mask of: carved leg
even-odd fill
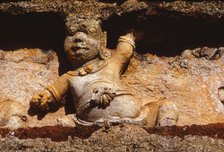
[[[177,108],[172,102],[166,101],[159,101],[155,102],[149,103],[144,106],[140,115],[140,117],[144,117],[144,122],[143,120],[142,125],[148,128],[150,127],[157,126],[169,126],[176,125],[178,118],[179,114]]]
[[[169,126],[176,125],[178,118],[179,114],[177,109],[175,105],[171,102],[167,101],[156,101],[158,102],[153,102],[148,104],[144,106],[140,114],[137,118],[116,117],[102,118],[97,120],[93,122],[90,122],[84,121],[78,118],[74,119],[77,124],[87,126],[97,125],[98,126],[108,128],[113,125],[124,124],[128,124],[137,125],[148,128],[156,126]]]

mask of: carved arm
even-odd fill
[[[49,85],[45,88],[45,90],[40,91],[36,93],[35,93],[30,102],[30,106],[36,109],[41,110],[49,110],[49,105],[61,102],[63,97],[66,93],[69,87],[69,82],[68,80],[72,77],[76,75],[77,75],[77,71],[70,71],[66,73],[58,78],[53,84]]]

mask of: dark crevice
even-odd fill
[[[57,52],[59,59],[60,65],[59,70],[60,74],[65,73],[71,67],[65,55],[64,50],[64,41],[66,34],[66,29],[63,16],[62,18],[59,14],[53,13],[29,13],[31,14],[20,15],[0,14],[0,22],[1,20],[0,29],[0,49],[5,50],[15,50],[23,48],[39,48],[45,50],[53,50]]]
[[[63,18],[56,14],[48,13],[31,13],[33,14],[19,15],[0,14],[1,23],[0,26],[0,48],[6,50],[13,50],[21,48],[35,48],[61,50],[63,47],[63,43],[65,36],[65,30]]]
[[[14,132],[14,136],[19,138],[20,139],[28,139],[45,138],[49,138],[53,141],[57,142],[64,141],[68,140],[69,136],[72,137],[77,137],[81,139],[85,139],[90,137],[94,132],[100,129],[99,127],[95,126],[88,127],[84,126],[69,127],[55,126],[45,126],[43,127],[26,128],[22,128],[12,131]],[[10,136],[11,131],[7,129],[0,128],[0,134],[2,138]]]
[[[110,48],[115,48],[117,43],[118,37],[124,33],[127,29],[133,28],[139,31],[144,31],[144,36],[136,45],[136,49],[137,53],[142,54],[150,53],[159,56],[172,57],[180,55],[183,50],[188,49],[194,49],[194,48],[207,46],[208,47],[217,47],[224,46],[224,41],[223,37],[224,31],[224,21],[220,19],[213,20],[212,18],[197,18],[174,16],[171,17],[167,16],[150,16],[144,17],[143,13],[139,12],[135,12],[120,16],[114,16],[105,21],[103,21],[102,26],[105,31],[107,31],[108,35],[107,46]]]
[[[115,3],[119,5],[123,4],[125,1],[126,0],[108,0],[110,1],[106,0],[98,0],[99,2],[110,3]]]
[[[23,128],[18,129],[13,131],[14,132],[13,136],[18,138],[21,139],[28,139],[45,138],[49,138],[53,141],[59,142],[68,140],[69,135],[71,138],[77,137],[81,139],[86,139],[90,138],[93,133],[97,131],[101,132],[102,131],[107,131],[108,133],[113,129],[113,125],[109,130],[101,129],[100,131],[100,127],[96,126],[88,126],[90,127],[84,126],[69,127],[55,126],[45,126],[45,127]],[[183,138],[190,135],[193,136],[206,136],[215,139],[224,139],[224,134],[223,130],[224,128],[224,124],[220,123],[216,123],[218,124],[201,125],[181,126],[154,127],[148,129],[144,129],[150,134],[157,134],[166,137],[166,136],[173,137],[177,137]],[[0,128],[0,134],[2,138],[6,138],[12,136],[12,131],[8,130],[9,129]],[[119,127],[123,128],[127,125],[121,125]]]
[[[32,1],[30,0],[1,0],[0,3],[4,3],[15,2],[28,1]]]
[[[116,47],[119,36],[123,34],[128,30],[132,28],[138,29],[136,22],[140,20],[137,14],[142,14],[139,12],[135,12],[137,13],[132,13],[126,14],[121,16],[115,15],[109,18],[109,19],[102,22],[102,29],[107,32],[107,47],[111,49],[114,49]]]

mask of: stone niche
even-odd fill
[[[136,52],[139,54],[149,54],[156,55],[160,57],[171,57],[180,56],[183,51],[187,49],[193,49],[206,46],[212,48],[218,48],[223,46],[224,42],[222,38],[224,30],[224,23],[223,19],[217,19],[198,17],[191,17],[175,15],[171,16],[167,15],[157,15],[144,17],[144,13],[140,12],[133,12],[131,13],[127,13],[120,16],[116,15],[112,16],[107,20],[102,22],[102,26],[105,31],[107,31],[108,37],[108,48],[115,48],[119,36],[128,29],[133,28],[138,30],[144,32],[143,38],[137,43]]]
[[[96,128],[84,128],[48,127],[47,126],[57,126],[57,119],[74,112],[70,94],[68,93],[65,98],[65,106],[60,105],[48,113],[43,113],[37,114],[29,109],[29,102],[32,96],[35,92],[44,88],[49,84],[54,82],[59,76],[72,68],[66,57],[63,44],[65,38],[68,34],[66,29],[64,16],[57,13],[31,13],[12,15],[14,13],[0,13],[0,102],[7,99],[20,103],[25,107],[28,115],[28,123],[26,127],[43,127],[39,128],[20,129],[14,132],[6,130],[0,130],[2,137],[8,137],[0,139],[3,146],[12,142],[17,143],[13,150],[19,150],[24,149],[29,150],[35,147],[40,150],[51,150],[57,146],[54,145],[63,145],[57,150],[74,150],[78,148],[84,150],[114,149],[118,151],[147,150],[156,150],[160,151],[169,149],[175,151],[179,144],[178,150],[183,151],[196,144],[199,150],[208,149],[222,149],[224,144],[222,130],[224,125],[216,123],[224,123],[223,87],[224,85],[224,42],[223,38],[224,30],[224,22],[222,18],[218,18],[199,16],[195,17],[176,14],[162,14],[146,15],[144,11],[134,11],[129,13],[124,13],[121,15],[112,15],[106,19],[102,19],[102,29],[108,33],[107,43],[107,47],[111,49],[115,48],[119,36],[128,29],[131,28],[144,32],[143,38],[136,44],[135,54],[125,72],[122,76],[122,82],[128,91],[132,92],[135,96],[145,102],[166,99],[176,104],[180,112],[177,127],[152,128],[151,130],[147,130],[149,134],[144,129],[133,126],[115,126],[108,130]],[[27,138],[35,138],[38,137],[55,139],[55,141],[65,140],[65,142],[55,143],[47,139],[43,139],[27,140]],[[185,125],[194,125],[209,125],[206,127],[201,126],[186,127]],[[8,138],[11,134],[23,139],[20,140],[13,137]],[[217,144],[215,138],[221,138]],[[203,144],[208,146],[200,149]],[[10,146],[5,146],[6,149],[10,149]],[[3,106],[0,110],[4,110]],[[33,144],[37,142],[41,144]],[[71,136],[74,138],[67,138]]]
[[[132,28],[144,32],[143,38],[137,43],[135,55],[122,78],[122,81],[129,91],[134,92],[136,96],[146,102],[151,101],[156,101],[165,98],[175,103],[180,111],[178,125],[204,124],[224,122],[224,107],[220,100],[219,89],[224,84],[223,73],[223,66],[222,47],[224,42],[221,38],[224,30],[224,22],[220,19],[199,18],[160,15],[146,16],[141,12],[132,12],[118,16],[114,15],[102,21],[102,29],[108,33],[107,47],[113,49],[116,45],[118,37],[126,30]],[[29,101],[35,91],[43,89],[47,85],[51,83],[60,75],[72,68],[66,57],[63,49],[63,45],[66,34],[66,29],[64,19],[62,16],[56,13],[29,13],[24,15],[18,15],[0,14],[0,18],[2,22],[0,26],[0,33],[1,65],[0,70],[2,77],[0,81],[1,85],[1,97],[14,100],[29,108]],[[28,126],[56,125],[56,118],[73,112],[70,98],[68,94],[65,108],[58,107],[48,114],[36,115],[29,111],[30,122],[35,121]],[[181,55],[186,49],[193,52],[198,51],[204,51],[209,53],[204,55],[188,56]],[[215,60],[205,57],[217,51],[221,54],[219,58]]]

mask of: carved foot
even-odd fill
[[[157,118],[157,126],[171,126],[176,125],[178,119],[179,113],[177,108],[176,105],[171,102],[167,102],[169,101],[165,102],[160,106],[159,111]]]

